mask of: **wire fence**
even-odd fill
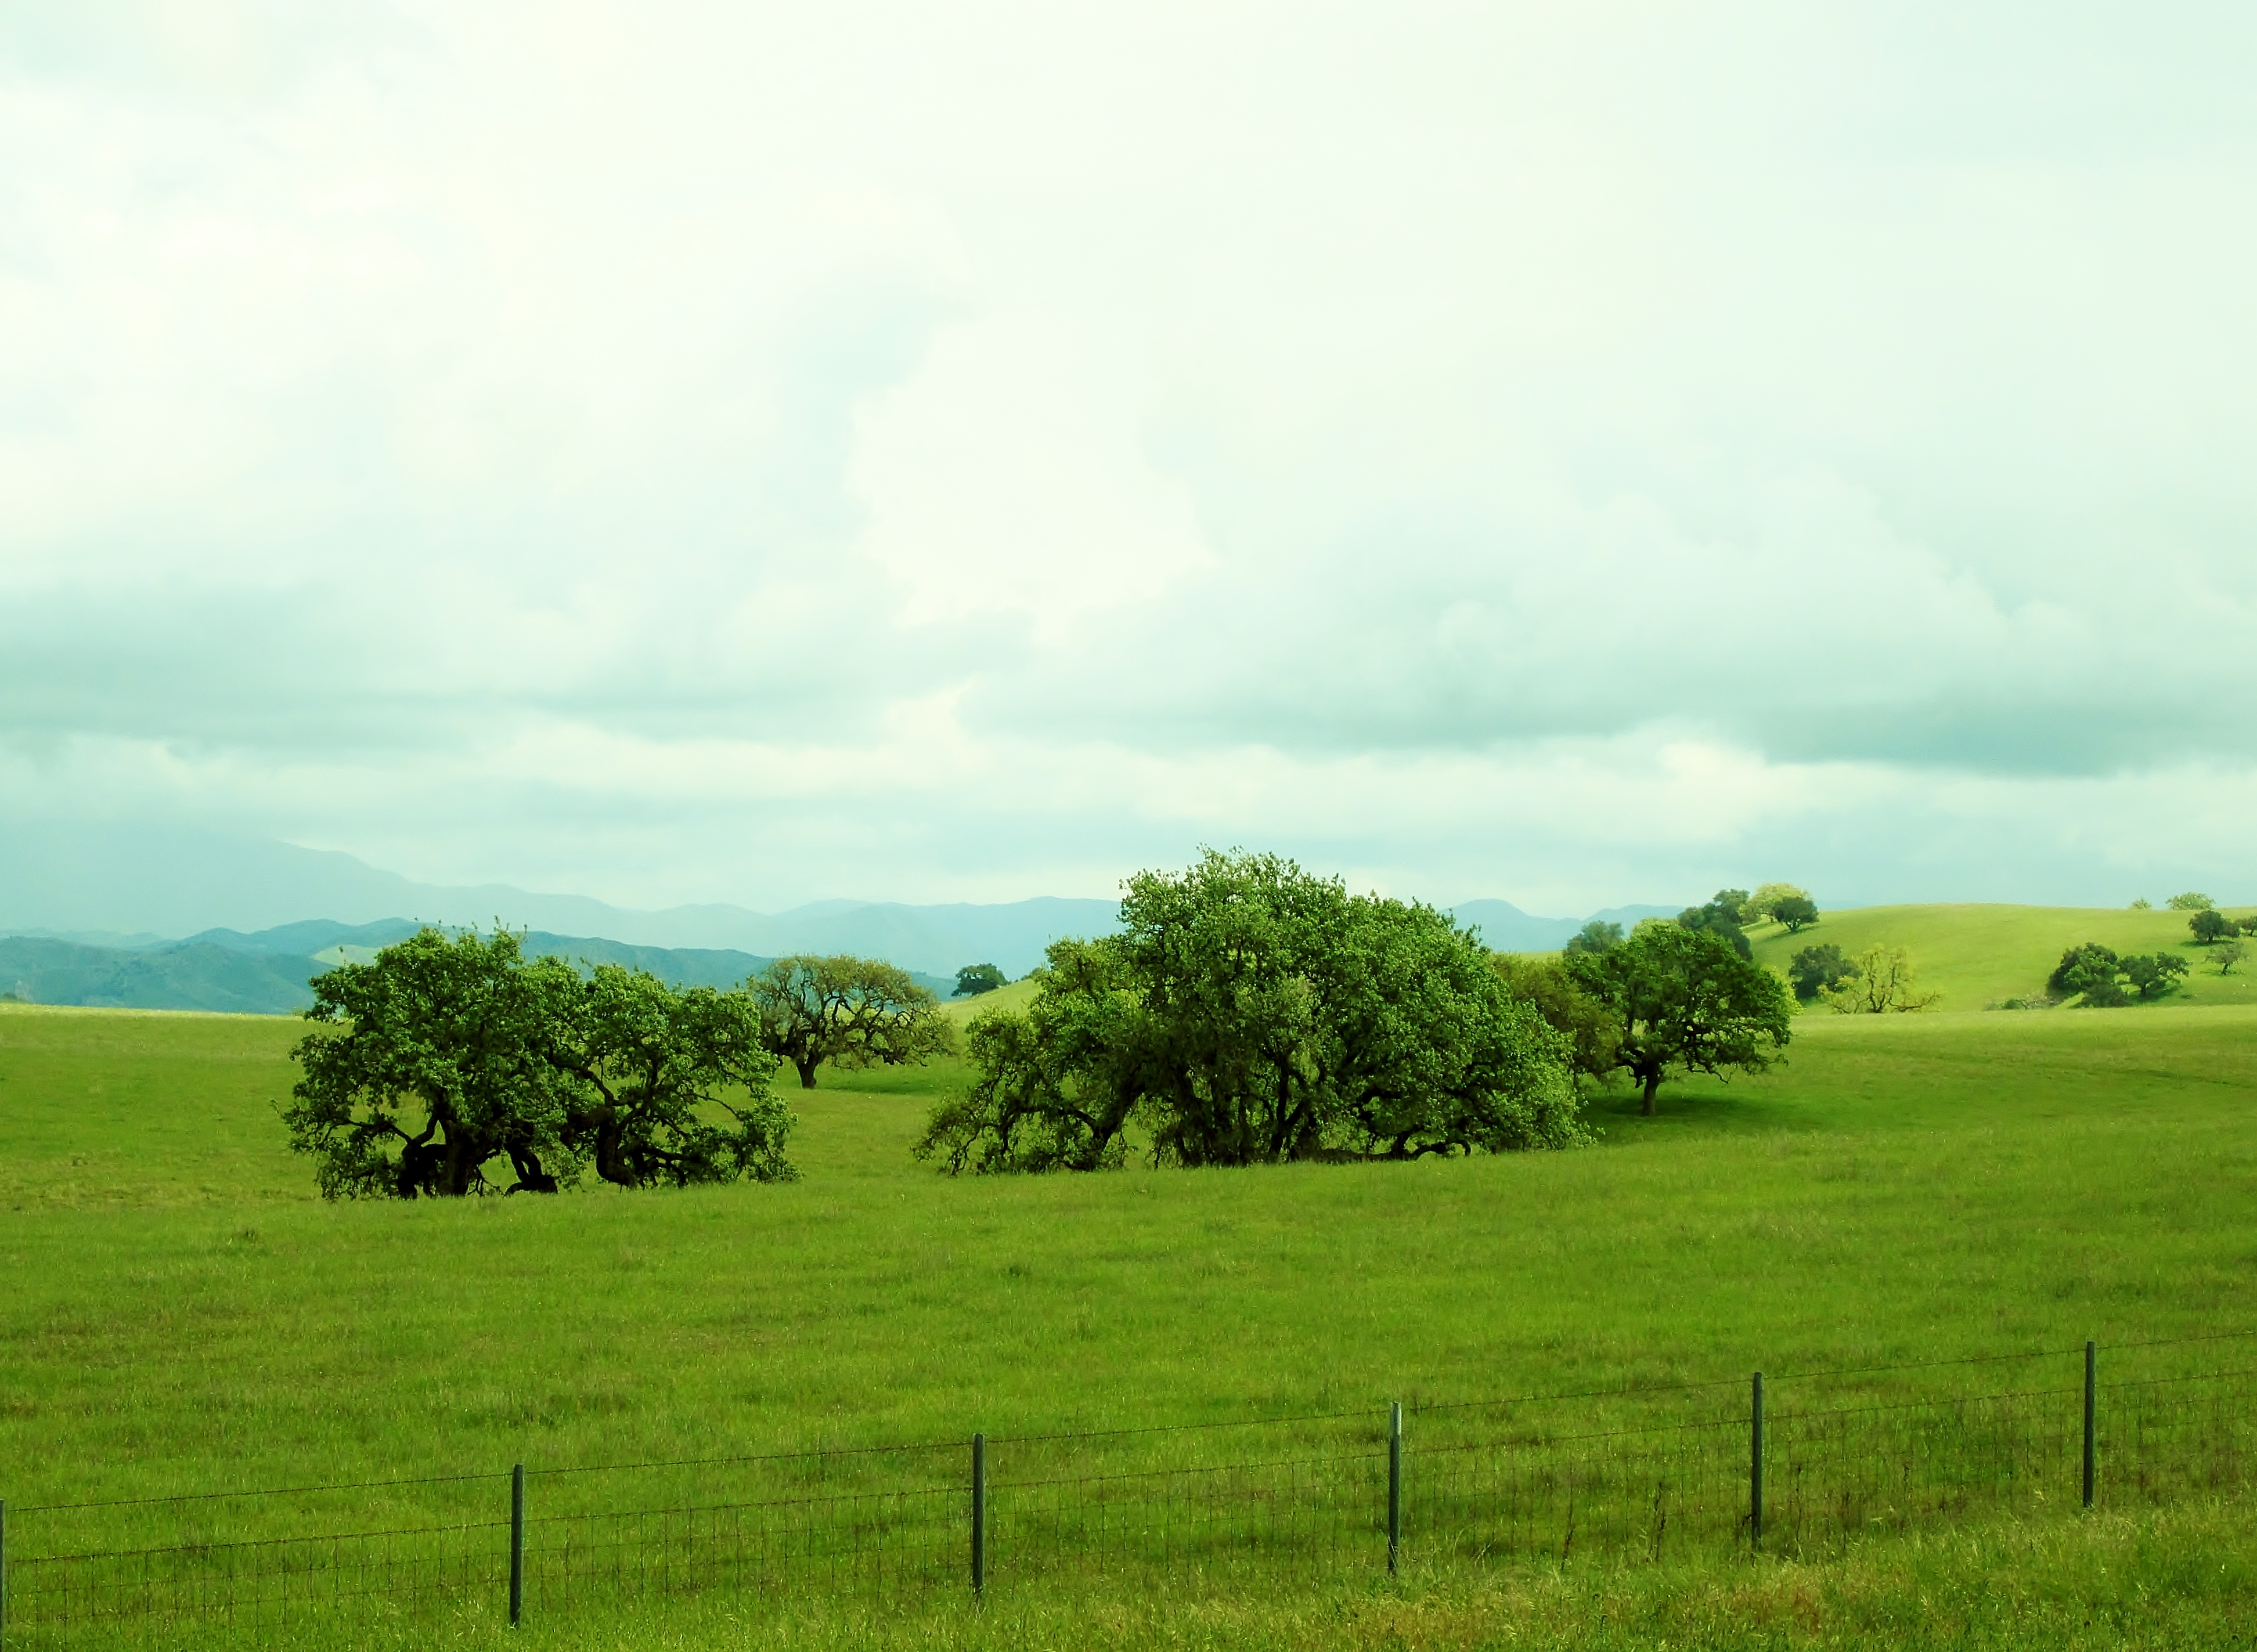
[[[2024,1519],[2242,1491],[2257,1475],[2257,1333],[2171,1342],[1989,1355],[1969,1359],[1365,1409],[1238,1423],[1009,1437],[679,1461],[555,1467],[274,1490],[0,1507],[0,1641],[10,1648],[339,1643],[365,1631],[413,1643],[442,1623],[461,1630],[706,1597],[820,1596],[875,1603],[1111,1576],[1191,1576],[1216,1587],[1383,1573],[1405,1567],[1601,1557],[1628,1564],[1759,1552],[1818,1556],[1869,1534],[1930,1529],[2004,1514]]]

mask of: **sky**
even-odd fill
[[[2246,900],[2257,772],[2257,11],[2245,4],[1169,4],[415,0],[0,0],[0,815],[168,822],[338,850],[422,880],[564,889],[631,906],[1094,895],[1208,844],[1279,850],[1362,888],[1567,914],[1783,878],[1836,905],[1951,898],[2114,904],[2191,886]]]

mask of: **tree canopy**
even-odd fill
[[[1771,916],[1793,934],[1797,934],[1817,921],[1821,914],[1815,904],[1806,895],[1797,893],[1780,897],[1771,908]]]
[[[2127,987],[2144,1000],[2166,995],[2189,971],[2185,960],[2170,952],[2120,956],[2100,942],[2084,942],[2067,949],[2048,978],[2048,986],[2055,995],[2077,998],[2084,1007],[2118,1007],[2130,1001]]]
[[[935,994],[915,983],[906,972],[887,963],[843,955],[820,957],[799,955],[780,959],[747,982],[768,1050],[796,1069],[803,1089],[816,1088],[817,1067],[825,1063],[845,1068],[915,1064],[951,1049],[954,1042],[952,1027],[938,1013]]]
[[[1564,950],[1567,954],[1603,952],[1621,943],[1624,938],[1624,930],[1619,923],[1595,919],[1584,925],[1566,944]]]
[[[1312,1159],[1387,1158],[1564,1146],[1582,1138],[1563,1043],[1532,1007],[1512,998],[1476,939],[1433,908],[1348,892],[1275,856],[1209,851],[1184,872],[1143,872],[1129,881],[1116,935],[1053,944],[1028,1009],[976,1016],[967,1034],[976,1082],[934,1112],[917,1152],[951,1171],[1093,1170],[1124,1162],[1134,1133],[1157,1163],[1224,1166]]]
[[[2211,908],[2215,904],[2211,897],[2199,892],[2188,892],[2170,896],[2166,904],[2171,910],[2198,911]]]
[[[1933,1006],[1942,993],[1918,988],[1916,969],[1907,948],[1878,943],[1860,953],[1836,983],[1818,994],[1827,1006],[1841,1013],[1897,1013],[1919,1012]]]
[[[1799,948],[1789,961],[1787,977],[1796,998],[1808,1003],[1859,972],[1859,965],[1844,955],[1837,943],[1825,942]]]
[[[1743,930],[1743,910],[1751,898],[1745,891],[1719,890],[1705,906],[1684,909],[1676,921],[1687,929],[1714,934],[1725,941],[1743,961],[1752,959],[1752,949]]]
[[[1641,923],[1624,944],[1603,954],[1574,954],[1565,964],[1580,986],[1610,1007],[1617,1037],[1616,1064],[1641,1085],[1643,1112],[1653,1115],[1659,1085],[1673,1072],[1701,1071],[1721,1076],[1728,1070],[1755,1071],[1766,1068],[1792,1038],[1793,1004],[1783,981],[1740,956],[1724,934],[1679,921]]]
[[[325,1197],[457,1196],[492,1191],[555,1191],[592,1167],[600,1179],[625,1187],[793,1176],[783,1147],[796,1120],[768,1090],[775,1062],[761,1048],[749,1000],[703,987],[678,992],[647,975],[605,965],[585,979],[560,959],[526,960],[515,934],[447,935],[428,928],[359,964],[343,964],[315,978],[307,1019],[318,1024],[294,1049],[302,1072],[282,1113],[294,1150],[314,1155]],[[504,1159],[514,1178],[504,1188],[488,1170]]]
[[[2194,938],[2198,943],[2207,946],[2234,935],[2239,928],[2235,921],[2213,907],[2204,907],[2194,911],[2189,921],[2189,928]]]
[[[965,965],[958,971],[953,997],[975,996],[996,990],[1008,984],[1007,977],[998,966],[991,963]]]
[[[1784,900],[1809,900],[1808,893],[1796,886],[1782,882],[1767,882],[1759,886],[1743,905],[1742,923],[1777,921],[1777,907]]]

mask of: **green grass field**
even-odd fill
[[[415,1473],[1171,1423],[1908,1360],[2252,1328],[2257,1274],[2257,1007],[2203,1001],[2125,1012],[1803,1018],[1787,1065],[1758,1079],[1666,1085],[1660,1118],[1640,1120],[1627,1096],[1599,1100],[1600,1144],[1566,1154],[1383,1165],[987,1181],[941,1178],[908,1157],[929,1103],[961,1070],[834,1075],[802,1093],[795,1185],[446,1204],[324,1205],[275,1121],[294,1020],[0,1006],[0,1492],[11,1504]],[[683,1615],[591,1641],[553,1626],[542,1644],[1386,1645],[1846,1644],[1871,1634],[2019,1644],[2196,1644],[2252,1630],[2247,1509],[2231,1504],[2031,1533],[1989,1527],[1734,1576],[1564,1571],[1437,1578],[1397,1592],[1308,1590],[1263,1602],[999,1599],[985,1616],[947,1607],[872,1622],[845,1610],[755,1623]],[[1960,1002],[2002,996],[2066,921],[2046,914],[1988,949],[1950,945],[1990,908],[1830,915],[1810,936],[1901,940]],[[2160,945],[2179,914],[2104,914],[2151,927]]]
[[[1830,941],[1851,958],[1874,944],[1901,945],[1911,952],[1923,988],[1939,991],[1938,1010],[1978,1010],[2003,1000],[2042,995],[2047,977],[2067,948],[2087,941],[2099,942],[2120,953],[2171,951],[2186,959],[2190,972],[2164,1003],[2211,1005],[2257,1005],[2257,981],[2242,964],[2224,977],[2216,972],[2217,952],[2192,942],[2185,912],[1966,904],[1866,907],[1827,914],[1816,925],[1792,936],[1778,925],[1765,925],[1749,932],[1758,961],[1783,973],[1794,950]],[[2237,917],[2249,908],[2232,908]]]

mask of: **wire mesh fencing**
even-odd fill
[[[554,1621],[702,1596],[744,1599],[799,1594],[886,1604],[996,1587],[1025,1591],[1112,1578],[1169,1577],[1217,1589],[1372,1576],[1400,1569],[1596,1557],[1638,1564],[1758,1553],[1818,1555],[1871,1534],[1931,1529],[2002,1514],[2025,1519],[2245,1491],[2257,1476],[2257,1335],[1878,1366],[1153,1428],[1034,1434],[687,1460],[518,1468],[494,1473],[0,1509],[0,1636],[10,1648],[415,1642],[433,1627]]]

